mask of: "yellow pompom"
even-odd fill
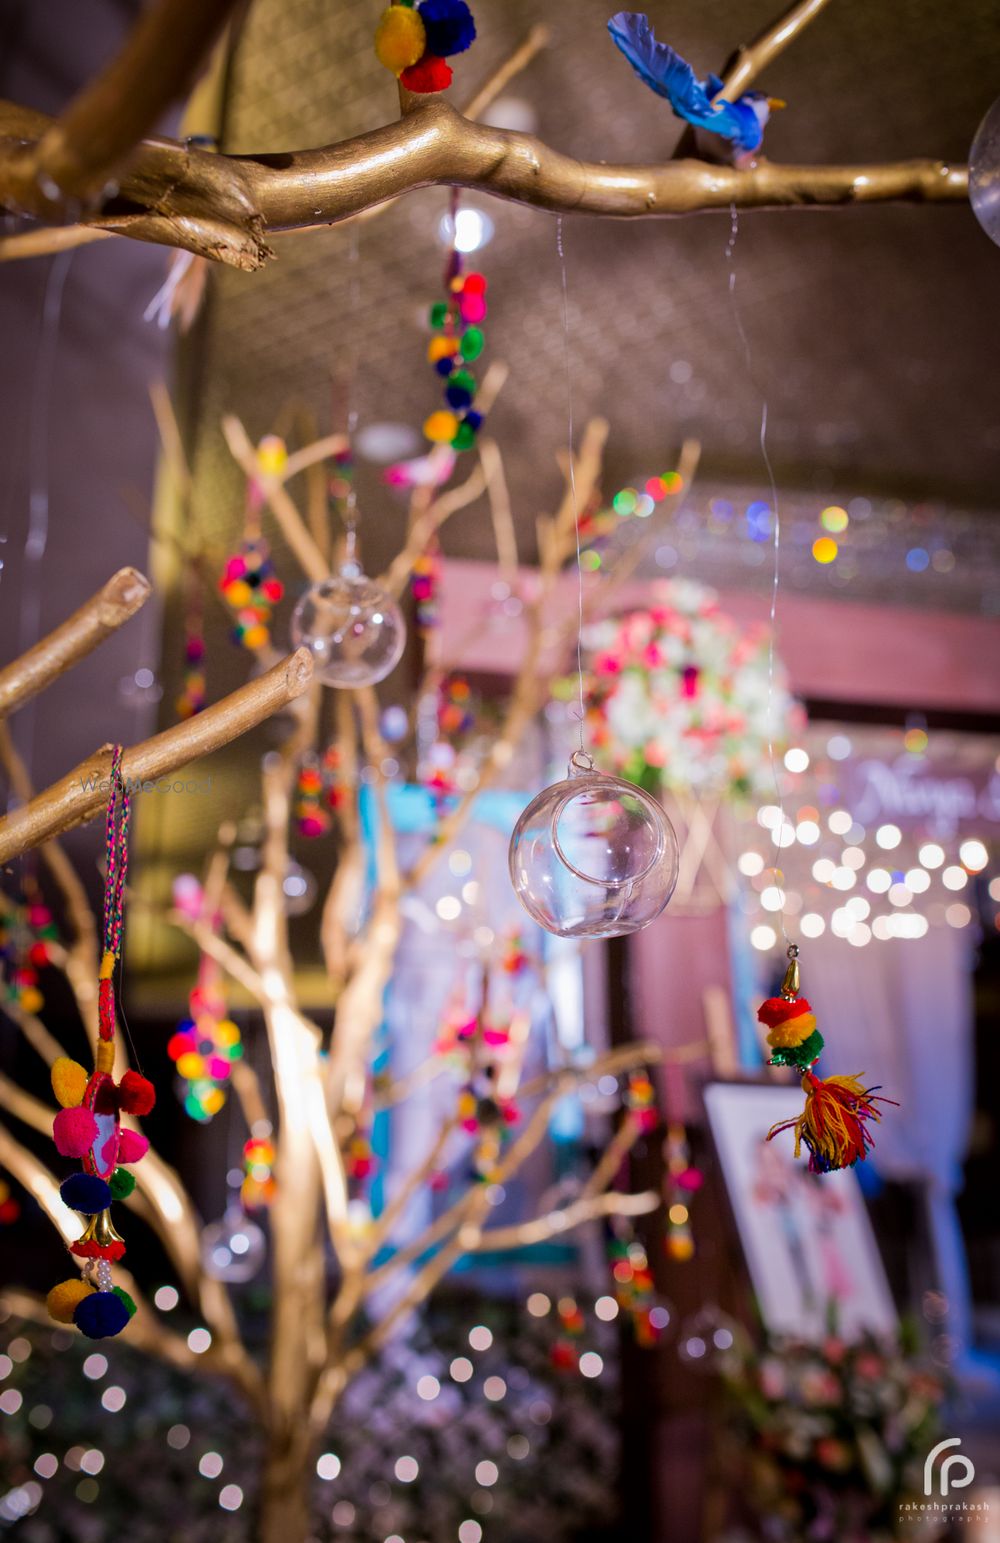
[[[89,1079],[88,1073],[84,1067],[70,1058],[61,1055],[54,1062],[51,1069],[51,1082],[54,1094],[59,1104],[65,1108],[76,1107],[82,1102]]]
[[[257,464],[263,474],[279,477],[287,465],[288,455],[285,443],[278,435],[268,435],[261,440],[257,448]]]
[[[197,1079],[205,1076],[205,1065],[203,1057],[196,1052],[186,1052],[178,1058],[176,1065],[178,1074],[185,1079]]]
[[[804,1042],[816,1030],[816,1019],[813,1014],[807,1013],[786,1021],[771,1029],[767,1037],[768,1042],[773,1048],[794,1047]]]
[[[34,1014],[38,1012],[44,1004],[44,999],[41,993],[37,988],[28,986],[20,992],[19,1004],[26,1012]]]
[[[74,1312],[79,1302],[92,1293],[94,1288],[79,1277],[59,1283],[48,1292],[46,1303],[49,1314],[57,1322],[68,1324],[74,1322]]]
[[[450,443],[457,433],[458,421],[454,413],[442,409],[431,414],[426,420],[423,426],[423,432],[428,439],[435,443]]]
[[[247,650],[255,651],[265,647],[269,641],[269,632],[266,626],[259,624],[250,626],[243,634],[242,641]]]
[[[455,337],[439,336],[432,338],[428,346],[427,357],[429,362],[433,364],[442,358],[449,357],[457,353],[459,349],[459,342]]]
[[[397,77],[422,57],[426,48],[426,33],[423,21],[415,8],[396,4],[389,7],[383,14],[377,26],[375,37],[375,52],[379,61]]]
[[[249,605],[254,598],[254,591],[251,586],[242,580],[235,580],[225,587],[224,596],[227,602],[234,608]]]

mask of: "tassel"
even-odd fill
[[[878,1105],[895,1101],[876,1096],[878,1087],[865,1088],[858,1076],[833,1076],[822,1081],[812,1070],[825,1044],[808,1001],[799,995],[798,946],[791,944],[788,951],[789,961],[779,996],[767,999],[758,1010],[758,1020],[768,1028],[767,1040],[772,1052],[769,1065],[796,1067],[802,1074],[802,1087],[807,1099],[803,1113],[795,1119],[778,1123],[770,1129],[767,1140],[788,1129],[795,1132],[794,1156],[799,1159],[803,1142],[809,1150],[809,1171],[819,1174],[840,1170],[864,1160],[874,1144],[869,1125],[882,1119]]]

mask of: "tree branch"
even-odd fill
[[[313,662],[309,649],[301,648],[260,677],[195,716],[125,751],[122,768],[125,779],[133,785],[153,781],[231,742],[302,694],[312,678]],[[106,746],[35,798],[0,821],[0,862],[5,862],[52,837],[89,821],[105,809],[112,756],[111,746]]]
[[[574,1202],[564,1208],[526,1222],[483,1231],[474,1247],[475,1252],[505,1250],[528,1246],[565,1233],[591,1220],[613,1215],[633,1217],[653,1212],[661,1201],[654,1191],[644,1191],[633,1194],[608,1192]]]
[[[544,209],[619,217],[663,217],[730,208],[832,207],[885,201],[962,202],[968,198],[968,169],[929,159],[876,165],[784,166],[763,160],[744,170],[688,159],[657,165],[618,165],[575,160],[529,135],[472,122],[442,100],[426,102],[398,121],[351,140],[314,150],[239,157],[217,155],[163,139],[143,141],[132,157],[115,201],[84,220],[84,225],[187,250],[252,272],[270,257],[264,234],[335,223],[425,186],[459,186]],[[44,125],[49,120],[0,103],[0,135],[23,131],[26,118]],[[20,184],[11,182],[8,162],[0,161],[0,203],[15,203]]]
[[[719,95],[732,102],[742,94],[763,71],[815,18],[825,7],[829,0],[798,0],[776,22],[762,32],[754,42],[739,48],[732,63],[722,73],[723,87]]]
[[[0,670],[0,717],[6,716],[33,698],[54,680],[92,652],[104,639],[119,628],[143,606],[153,590],[147,578],[133,568],[126,566],[113,575],[97,592],[63,623],[20,657]]]
[[[0,171],[8,203],[50,221],[103,193],[115,171],[171,103],[185,91],[198,64],[217,36],[235,0],[160,0],[143,11],[125,44],[110,65],[85,88],[33,146],[6,149]]]

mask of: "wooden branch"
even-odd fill
[[[108,636],[119,628],[143,606],[152,592],[148,579],[133,568],[126,566],[113,575],[97,592],[63,623],[20,657],[0,670],[0,717],[6,716],[30,700],[56,679],[89,654]]]
[[[734,102],[764,70],[815,18],[825,7],[829,0],[798,0],[776,22],[762,32],[754,42],[738,49],[733,61],[722,73],[723,86],[718,96]]]
[[[222,429],[229,450],[247,477],[257,481],[271,511],[274,515],[292,552],[306,576],[313,582],[321,582],[330,576],[330,564],[314,539],[286,488],[283,479],[262,474],[258,464],[256,451],[241,421],[234,415],[227,415],[223,420]],[[334,439],[346,444],[338,435]]]
[[[968,169],[929,159],[876,165],[784,166],[763,160],[743,170],[689,159],[658,165],[619,165],[577,161],[531,136],[471,122],[444,101],[427,101],[398,121],[357,138],[315,150],[240,157],[221,156],[165,140],[147,140],[135,151],[114,204],[84,219],[84,225],[187,250],[252,272],[270,257],[264,234],[335,223],[420,187],[459,186],[552,211],[635,218],[686,215],[707,210],[839,206],[891,201],[930,203],[967,201]],[[43,129],[48,120],[9,104],[0,104],[0,135],[23,137],[26,120]],[[0,203],[15,203],[22,184],[10,175],[10,159],[0,162]]]
[[[472,121],[479,120],[515,77],[547,46],[551,39],[551,30],[545,24],[535,24],[511,54],[482,85],[462,109],[463,116]]]
[[[152,129],[166,108],[189,87],[193,73],[222,27],[235,0],[158,0],[143,11],[120,52],[106,69],[87,85],[34,146],[7,149],[0,170],[7,204],[46,219],[56,219],[106,192],[112,177],[146,132]]]
[[[483,1231],[471,1251],[481,1252],[513,1249],[545,1241],[554,1236],[563,1234],[592,1220],[613,1215],[632,1217],[651,1213],[661,1202],[655,1191],[645,1191],[633,1194],[607,1192],[571,1203],[564,1208],[526,1222]]]
[[[155,781],[231,742],[302,694],[312,678],[313,662],[309,649],[301,648],[260,677],[195,716],[124,752],[122,772],[128,782],[136,786]],[[0,821],[0,862],[5,862],[25,851],[96,817],[106,806],[113,747],[106,745],[58,782]]]

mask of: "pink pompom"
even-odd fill
[[[120,1133],[118,1155],[119,1162],[126,1164],[138,1162],[149,1149],[149,1140],[138,1132],[123,1128]]]
[[[233,556],[227,561],[224,572],[224,581],[229,582],[241,579],[246,575],[247,567],[245,560],[240,556]]]
[[[463,293],[461,297],[459,307],[462,320],[467,324],[474,324],[482,321],[487,313],[487,306],[484,298],[480,295]]]
[[[53,1127],[53,1138],[57,1149],[61,1155],[74,1158],[82,1158],[92,1147],[98,1132],[97,1122],[89,1109],[79,1107],[62,1109],[56,1116]]]

